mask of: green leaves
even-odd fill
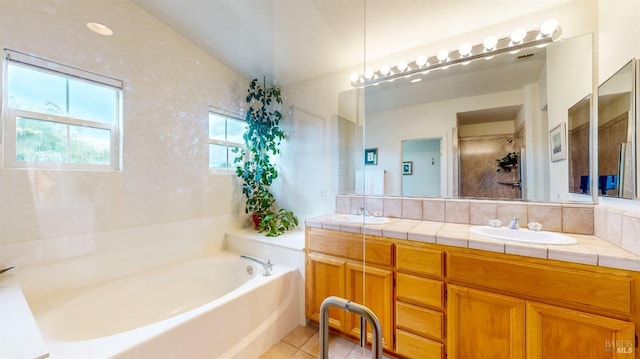
[[[274,106],[282,103],[282,97],[281,90],[276,86],[267,88],[265,83],[260,84],[256,78],[249,83],[246,101],[249,106],[245,118],[248,125],[243,137],[248,152],[233,150],[238,155],[233,162],[237,164],[236,175],[243,180],[242,191],[246,198],[245,212],[257,215],[262,218],[259,228],[259,232],[266,232],[268,236],[276,236],[298,226],[298,219],[292,212],[284,209],[274,212],[275,198],[270,191],[270,186],[279,175],[272,161],[272,157],[280,153],[279,147],[286,134],[278,127],[283,114]]]
[[[513,168],[517,167],[518,163],[518,154],[515,152],[508,152],[504,157],[500,159],[496,159],[498,166],[497,172],[500,172],[501,170],[505,172],[511,172],[512,168]]]
[[[264,216],[261,221],[259,227],[259,232],[266,232],[266,236],[270,237],[274,237],[284,233],[286,231],[295,228],[298,224],[298,220],[296,216],[290,211],[285,209],[281,209],[276,213],[271,213]]]

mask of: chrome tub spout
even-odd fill
[[[262,260],[252,257],[244,255],[239,256],[243,259],[247,260],[252,261],[259,264],[263,267],[265,271],[262,276],[270,276],[273,265],[268,258],[266,262]]]
[[[0,274],[1,274],[10,270],[14,268],[15,267],[10,267],[0,270]]]

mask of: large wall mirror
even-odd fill
[[[569,192],[586,195],[592,194],[591,190],[590,159],[590,146],[591,95],[588,95],[568,109],[567,143],[569,152],[568,156],[569,164]]]
[[[635,197],[636,155],[634,151],[635,145],[634,141],[636,124],[635,113],[635,99],[637,95],[634,91],[636,84],[636,61],[633,59],[598,87],[598,191],[601,196],[625,198],[630,199]]]
[[[559,161],[551,162],[549,152],[549,131],[562,123],[564,128],[568,119],[568,109],[592,91],[592,34],[588,34],[552,43],[547,46],[522,49],[517,53],[505,53],[488,60],[481,60],[432,72],[423,76],[419,82],[402,78],[372,86],[344,91],[338,99],[348,99],[351,106],[341,104],[341,109],[364,119],[363,144],[352,146],[345,144],[341,148],[376,148],[377,160],[375,167],[361,164],[362,153],[355,153],[355,171],[376,171],[384,173],[384,196],[397,196],[486,198],[542,201],[563,200],[569,186],[569,164],[566,156]],[[409,156],[405,150],[422,139],[439,139],[439,158],[435,157],[433,151],[422,157],[416,151]],[[432,176],[440,177],[439,187],[420,188],[416,175],[437,168],[440,173]],[[356,186],[344,177],[341,181],[340,193],[357,193]],[[405,172],[406,162],[411,162],[412,175]],[[568,156],[576,152],[568,149]],[[589,202],[592,197],[584,196]]]

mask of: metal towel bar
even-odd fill
[[[328,359],[328,311],[330,307],[337,307],[342,309],[359,315],[370,323],[372,330],[372,348],[373,358],[378,359],[382,359],[382,343],[381,326],[379,321],[375,314],[367,307],[336,296],[331,296],[324,299],[320,307],[320,331],[319,335],[320,347],[320,358],[324,359]],[[366,343],[366,326],[363,326],[361,333],[361,343]]]

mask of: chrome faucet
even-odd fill
[[[360,213],[364,215],[365,217],[370,215],[368,211],[365,207],[360,207]]]
[[[515,230],[519,229],[519,218],[517,217],[513,217],[510,222],[508,226],[509,229],[515,229]]]
[[[14,268],[15,267],[10,267],[0,270],[0,274],[1,274],[10,270]]]
[[[269,259],[265,262],[256,258],[244,255],[241,255],[240,257],[247,260],[252,261],[261,265],[262,265],[265,271],[262,276],[270,276],[271,274],[271,270],[273,269],[273,265],[270,261]]]

